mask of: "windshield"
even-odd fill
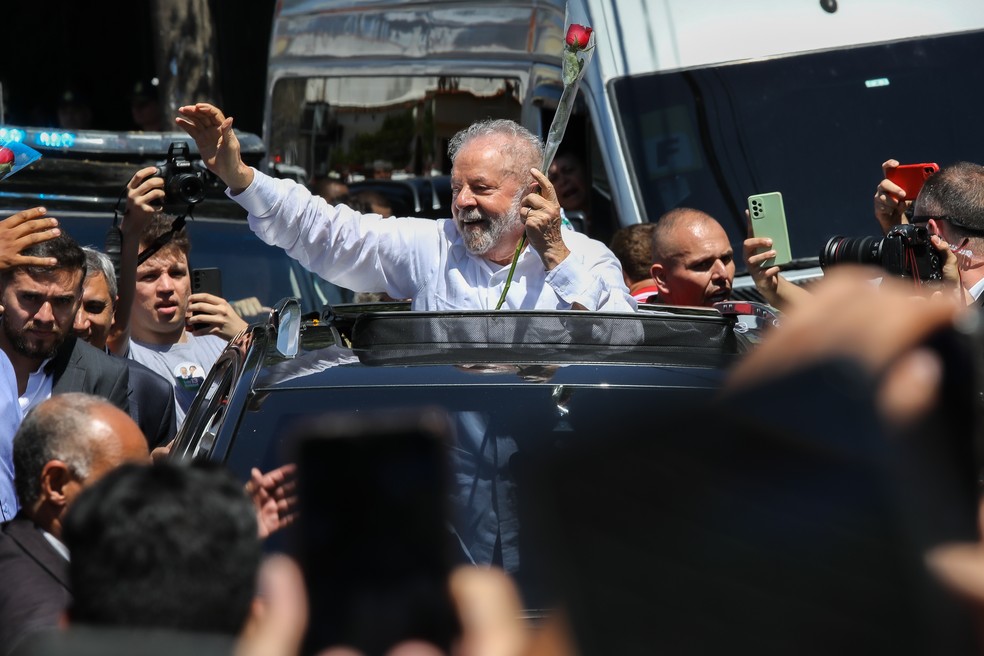
[[[621,79],[611,83],[625,143],[647,220],[654,221],[668,210],[682,205],[706,211],[723,222],[738,253],[745,234],[747,196],[779,190],[783,195],[793,257],[816,260],[829,237],[880,235],[871,207],[875,188],[882,178],[881,163],[891,157],[903,163],[937,162],[940,166],[960,160],[980,161],[984,135],[974,128],[984,94],[984,75],[977,63],[984,44],[984,32],[978,32]]]
[[[270,126],[269,157],[274,163],[298,167],[309,175],[337,177],[348,182],[364,180],[402,180],[450,173],[446,152],[448,141],[457,131],[474,121],[491,115],[519,120],[520,115],[519,82],[513,79],[477,77],[392,75],[384,76],[286,78],[279,81],[273,90],[272,111],[276,119]]]

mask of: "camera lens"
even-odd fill
[[[168,184],[166,192],[169,197],[180,199],[183,203],[194,204],[203,200],[205,196],[205,187],[201,177],[195,174],[190,174],[187,173],[174,175]]]
[[[883,238],[869,236],[865,237],[855,238],[836,236],[829,239],[820,254],[819,263],[822,268],[841,263],[852,263],[880,265]]]

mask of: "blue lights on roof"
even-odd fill
[[[69,132],[48,130],[42,131],[26,130],[12,127],[0,126],[0,143],[16,142],[38,147],[65,149],[75,146],[77,138],[75,133]]]
[[[15,142],[46,152],[46,156],[58,157],[59,153],[68,156],[88,155],[98,159],[102,156],[110,156],[117,161],[128,156],[135,162],[143,162],[151,158],[163,159],[167,154],[170,144],[175,141],[187,142],[192,153],[196,152],[194,141],[185,133],[175,131],[167,132],[111,131],[93,130],[71,131],[50,127],[23,127],[0,124],[0,144]],[[243,132],[238,134],[241,152],[263,154],[265,150],[259,135]]]
[[[43,131],[34,134],[34,142],[37,146],[52,148],[71,148],[75,145],[76,137],[75,133],[65,132]]]
[[[23,143],[27,133],[23,130],[15,128],[4,127],[0,126],[0,143],[14,142]]]

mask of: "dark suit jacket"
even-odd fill
[[[125,412],[129,412],[130,407],[128,398],[129,368],[122,359],[114,357],[73,336],[69,336],[60,348],[48,366],[48,370],[53,376],[52,394],[71,392],[84,392],[104,397]]]
[[[28,632],[35,629],[44,629],[57,626],[60,615],[70,600],[68,573],[69,563],[47,541],[31,520],[21,514],[3,525],[0,535],[0,640],[0,654],[5,654]]]
[[[176,416],[174,392],[171,383],[156,372],[137,361],[127,358],[119,358],[129,366],[129,399],[130,415],[139,426],[147,439],[150,450],[165,445],[176,435]]]

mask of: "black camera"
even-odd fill
[[[183,142],[172,142],[169,147],[166,161],[157,167],[157,175],[164,179],[165,198],[164,202],[165,206],[177,206],[197,204],[205,198],[205,180],[203,172],[196,169],[192,162],[188,157],[189,149],[187,144]]]
[[[901,224],[891,228],[883,238],[873,237],[850,238],[841,236],[830,237],[820,254],[819,263],[822,268],[842,263],[876,264],[892,275],[922,281],[942,281],[943,259],[931,242],[928,229],[923,225]]]

